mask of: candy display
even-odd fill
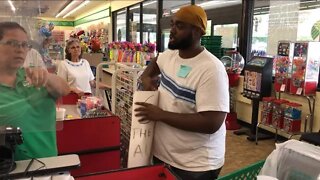
[[[262,103],[263,107],[262,105],[261,118],[261,123],[267,125],[271,125],[272,123],[272,115],[273,105],[273,101],[276,99],[272,97],[265,97],[262,99]]]
[[[99,117],[103,117],[107,116],[107,111],[104,111],[103,108],[102,101],[100,98],[91,96],[83,96],[82,98],[78,100],[77,106],[79,110],[82,119],[83,118],[88,118]]]
[[[294,45],[294,55],[292,65],[292,72],[290,86],[290,94],[304,95],[306,96],[311,95],[315,95],[318,81],[319,68],[320,54],[318,53],[320,48],[320,42],[296,42]]]
[[[286,103],[286,107],[284,113],[284,124],[283,129],[288,132],[299,132],[301,127],[301,115],[302,109],[301,111],[302,106],[301,104],[289,102],[290,103]]]
[[[228,74],[229,79],[229,83],[230,87],[237,86],[239,81],[240,74],[244,67],[244,59],[239,52],[235,51],[227,51],[223,57],[222,56],[221,61],[224,65]]]
[[[151,43],[147,43],[143,44],[132,42],[113,42],[108,44],[108,49],[110,60],[116,62],[131,62],[139,64],[143,66],[147,65],[151,58],[152,58],[156,55],[154,55],[156,47],[155,44]]]
[[[283,128],[284,120],[284,112],[286,103],[288,103],[288,101],[280,99],[278,99],[273,101],[272,114],[272,125],[273,127],[282,129]]]
[[[274,87],[276,92],[284,91],[288,91],[290,86],[290,78],[292,65],[293,53],[293,43],[285,41],[280,41],[278,44],[278,52],[276,58],[274,59],[275,71],[275,76]]]

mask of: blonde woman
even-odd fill
[[[58,75],[67,81],[70,87],[71,91],[77,93],[78,95],[82,95],[86,93],[92,93],[91,88],[95,86],[95,79],[93,74],[91,70],[89,62],[85,59],[82,58],[82,53],[79,40],[77,39],[70,39],[72,40],[68,40],[65,51],[66,55],[66,59],[62,62],[59,64],[58,71]]]

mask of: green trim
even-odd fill
[[[42,18],[42,21],[47,21],[51,22],[56,26],[60,26],[73,27],[86,23],[98,20],[112,16],[111,15],[111,7],[109,7],[107,8],[89,15],[74,21],[57,21],[43,20]]]
[[[76,26],[86,23],[98,20],[112,16],[111,15],[111,8],[109,8],[111,7],[107,8],[92,14],[79,19],[75,21],[74,22],[74,26]]]
[[[56,26],[63,26],[74,27],[74,21],[49,21],[51,22]]]

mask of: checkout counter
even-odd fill
[[[82,175],[118,169],[120,168],[120,119],[116,116],[115,116],[109,111],[105,117],[89,118],[81,118],[76,106],[77,98],[73,93],[63,98],[61,107],[66,109],[66,118],[62,121],[56,121],[57,129],[57,137],[58,155],[78,154],[81,162],[81,167],[71,171],[71,175],[75,177]]]
[[[18,178],[31,179],[31,177],[38,177],[38,179],[44,179],[47,177],[51,179],[52,177],[55,179],[73,179],[69,174],[61,173],[62,172],[68,171],[79,167],[80,163],[79,156],[74,154],[73,154],[61,156],[53,157],[43,158],[28,160],[16,161],[16,167],[14,170],[7,174],[0,174],[0,179],[16,179]]]

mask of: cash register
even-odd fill
[[[22,144],[23,142],[22,134],[20,128],[18,127],[4,126],[0,126],[0,174],[5,174],[10,172],[15,169],[14,152],[16,145]]]

